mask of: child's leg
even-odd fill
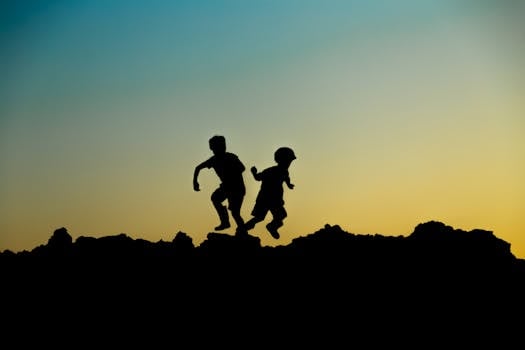
[[[264,220],[268,211],[266,207],[264,202],[256,200],[255,206],[254,207],[251,213],[252,214],[252,218],[244,225],[245,230],[249,230],[254,228],[256,224]]]
[[[218,189],[214,191],[211,197],[212,202],[217,212],[220,219],[221,224],[214,229],[216,230],[222,230],[230,227],[229,216],[227,209],[222,203],[226,198],[226,196],[222,188],[218,188]]]
[[[283,206],[272,209],[271,211],[273,218],[271,222],[270,223],[273,227],[278,228],[282,226],[283,226],[283,220],[287,217],[287,213],[284,207]]]
[[[244,225],[244,220],[241,215],[241,208],[244,197],[244,194],[239,194],[232,195],[228,196],[229,208],[237,226],[237,231],[243,229]]]
[[[264,216],[255,216],[253,217],[245,223],[244,228],[246,231],[250,230],[254,228],[256,224],[264,220]]]
[[[273,237],[277,239],[281,237],[277,229],[282,226],[283,226],[283,220],[287,217],[287,213],[284,207],[280,206],[282,207],[275,208],[271,210],[272,215],[273,217],[272,221],[268,224],[266,226],[267,229]]]

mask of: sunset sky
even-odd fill
[[[294,148],[298,159],[289,167],[294,190],[284,189],[287,214],[279,241],[272,238],[260,222],[252,232],[265,245],[287,244],[297,237],[312,233],[329,223],[355,234],[409,235],[418,223],[435,220],[462,230],[485,229],[511,244],[512,254],[525,259],[525,6],[525,2],[498,0],[311,1],[307,0],[113,1],[91,0],[21,1],[7,0],[0,7],[0,250],[25,251],[46,243],[55,229],[65,226],[74,239],[80,236],[98,237],[122,233],[155,242],[172,240],[179,230],[188,234],[198,246],[219,222],[209,197],[219,182],[212,169],[200,173],[201,192],[192,191],[192,174],[196,165],[211,156],[207,140],[216,133],[226,137],[228,150],[238,155],[248,169],[254,164],[261,170],[274,164],[273,153],[280,145]],[[247,194],[241,214],[248,220],[260,184],[246,171]]]

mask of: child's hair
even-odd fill
[[[279,164],[289,162],[295,159],[296,159],[295,153],[294,152],[291,148],[287,147],[281,147],[275,151],[274,156],[275,161]]]
[[[215,135],[209,139],[209,146],[211,150],[218,151],[224,151],[226,150],[226,146],[225,137],[221,135]]]

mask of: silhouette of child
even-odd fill
[[[218,214],[220,221],[220,225],[214,228],[216,230],[223,230],[230,227],[229,215],[227,209],[231,210],[231,214],[235,221],[237,226],[236,234],[242,234],[247,232],[243,230],[244,225],[244,221],[240,213],[242,204],[246,191],[243,176],[245,166],[235,154],[226,151],[226,142],[224,136],[216,135],[209,139],[209,148],[213,151],[213,156],[196,166],[193,178],[193,187],[195,191],[200,191],[200,187],[198,181],[198,177],[201,170],[205,168],[214,169],[221,182],[218,188],[211,194],[211,200]],[[228,207],[221,204],[228,199]]]
[[[284,207],[283,191],[283,183],[285,183],[289,189],[293,189],[294,185],[290,181],[288,169],[292,162],[296,157],[292,149],[287,147],[281,147],[273,154],[277,165],[268,168],[259,173],[254,165],[251,169],[251,173],[256,181],[261,181],[261,186],[256,199],[256,202],[252,211],[252,217],[244,226],[246,231],[254,228],[256,224],[264,220],[269,210],[273,217],[272,221],[265,226],[275,240],[281,237],[277,229],[283,225],[283,220],[287,217],[287,213]]]

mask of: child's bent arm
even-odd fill
[[[295,185],[291,183],[290,177],[286,177],[284,182],[285,182],[287,186],[289,189],[293,189]]]
[[[193,176],[193,187],[195,191],[199,191],[200,189],[200,187],[198,182],[198,178],[201,168],[202,170],[205,166],[204,163],[198,164],[195,168]]]
[[[253,176],[256,181],[260,181],[261,180],[260,173],[258,173],[257,168],[254,166],[252,166],[251,169],[250,169]]]

